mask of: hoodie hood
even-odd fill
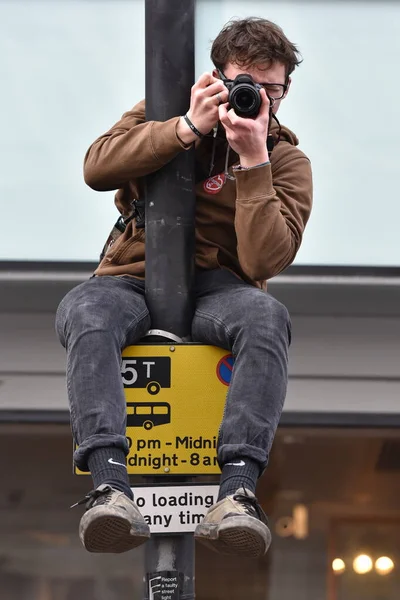
[[[294,146],[298,146],[299,141],[296,135],[286,126],[281,124],[280,141],[284,140]],[[272,123],[270,127],[270,133],[274,138],[276,140],[278,136],[279,127],[278,124],[274,118],[272,118]]]

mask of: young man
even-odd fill
[[[217,551],[258,557],[267,551],[271,537],[265,516],[254,495],[257,479],[266,467],[286,394],[290,320],[286,308],[265,291],[265,282],[293,263],[312,207],[312,180],[309,159],[298,149],[295,135],[272,119],[289,90],[291,73],[299,63],[297,49],[276,25],[264,19],[251,18],[229,22],[214,41],[210,55],[216,70],[202,75],[193,86],[187,114],[162,122],[145,122],[145,102],[139,103],[90,147],[85,158],[85,180],[95,191],[117,190],[115,202],[123,217],[132,213],[132,200],[140,198],[141,178],[161,168],[179,153],[196,144],[196,309],[192,326],[193,340],[229,349],[236,358],[218,445],[218,460],[222,471],[218,502],[210,508],[194,536]],[[67,380],[73,435],[79,446],[74,457],[77,467],[92,473],[94,488],[85,498],[86,510],[80,522],[80,537],[87,550],[94,552],[122,552],[145,542],[151,533],[133,499],[126,470],[126,406],[120,370],[122,348],[138,341],[152,327],[144,296],[144,231],[132,220],[117,241],[109,248],[92,278],[70,291],[59,306],[56,325],[60,340],[67,350]],[[261,109],[255,118],[239,117],[229,105],[226,79],[233,80],[239,74],[248,74],[261,86]],[[272,152],[266,147],[269,132],[276,142]]]

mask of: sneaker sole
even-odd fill
[[[194,538],[212,550],[219,553],[227,555],[232,555],[255,558],[265,555],[271,543],[271,534],[266,525],[250,517],[242,516],[237,516],[230,518],[226,518],[219,526],[206,524],[200,524],[196,529]]]
[[[90,514],[90,522],[86,524],[85,515],[81,519],[80,536],[81,540],[84,546],[89,552],[98,553],[123,553],[141,545],[150,538],[150,530],[146,523],[136,522],[132,523],[127,519],[123,517],[114,515],[99,515],[93,518]]]

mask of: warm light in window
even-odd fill
[[[309,519],[308,510],[306,506],[302,504],[296,504],[293,509],[293,526],[294,531],[293,534],[296,539],[305,539],[308,537],[309,527]]]
[[[394,568],[394,563],[392,559],[388,557],[383,556],[379,558],[378,558],[375,563],[375,568],[378,574],[382,575],[386,575],[392,572]]]
[[[337,558],[333,560],[332,564],[332,568],[334,572],[339,574],[344,572],[346,567],[344,562],[342,559],[338,558]]]
[[[371,571],[373,567],[373,563],[371,557],[367,555],[363,554],[358,556],[354,559],[353,563],[353,567],[354,571],[358,574],[365,574]]]

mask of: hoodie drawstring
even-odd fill
[[[214,169],[215,163],[216,142],[216,138],[218,130],[218,123],[214,128],[213,135],[213,139],[212,152],[210,165],[209,172],[209,177],[211,177]]]
[[[224,174],[227,179],[231,180],[235,180],[235,177],[230,174],[228,168],[229,170],[229,159],[230,147],[228,143],[227,146],[225,163],[225,167]]]

